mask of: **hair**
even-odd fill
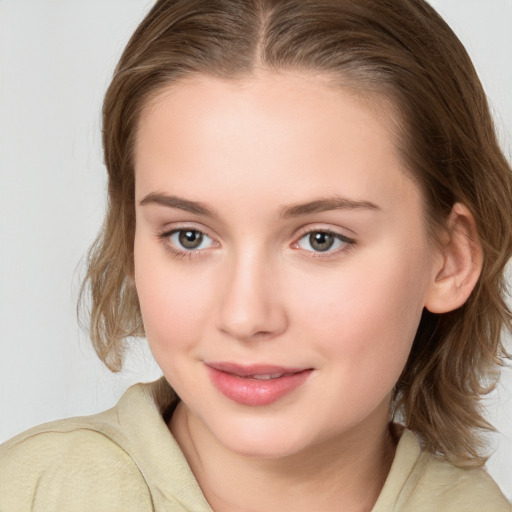
[[[479,466],[483,464],[481,433],[492,428],[483,416],[480,399],[496,385],[500,366],[508,356],[501,340],[502,329],[512,329],[512,315],[506,304],[505,266],[512,253],[512,172],[498,144],[486,97],[470,59],[461,42],[433,8],[423,0],[158,0],[133,34],[120,59],[103,104],[103,147],[108,176],[108,203],[105,223],[88,256],[88,271],[81,290],[91,294],[90,332],[97,354],[113,372],[120,370],[128,338],[145,335],[135,287],[132,282],[135,220],[135,186],[133,152],[139,117],[148,102],[166,87],[189,76],[204,75],[234,79],[254,76],[258,69],[274,71],[301,70],[329,76],[362,95],[380,94],[389,100],[400,116],[397,142],[406,166],[423,191],[428,231],[436,240],[456,202],[464,203],[475,218],[484,259],[480,278],[465,305],[445,315],[424,311],[407,364],[397,384],[391,412],[421,436],[425,449],[459,466]]]

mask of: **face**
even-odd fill
[[[386,105],[375,100],[372,108],[352,93],[305,74],[265,74],[238,82],[205,77],[189,79],[166,89],[143,111],[135,150],[136,188],[135,281],[149,345],[165,376],[181,398],[189,420],[224,447],[236,453],[266,457],[282,457],[346,435],[386,429],[390,395],[408,357],[433,276],[436,259],[427,241],[421,193],[404,168],[385,120],[392,116]]]

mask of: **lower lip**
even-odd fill
[[[303,384],[312,373],[311,369],[295,373],[284,375],[278,378],[265,380],[262,380],[240,377],[208,366],[210,377],[215,387],[224,395],[238,404],[252,406],[262,406],[271,404],[293,391]]]

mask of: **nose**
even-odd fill
[[[255,254],[243,254],[226,263],[227,268],[223,282],[223,293],[220,297],[219,328],[222,332],[235,339],[245,341],[271,339],[283,333],[287,329],[288,321],[285,305],[282,300],[277,277],[272,265],[262,257]]]

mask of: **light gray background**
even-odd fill
[[[105,175],[100,148],[100,111],[102,98],[115,64],[128,37],[153,2],[149,0],[0,0],[0,442],[33,425],[63,417],[93,413],[111,407],[130,384],[155,378],[160,374],[142,341],[134,348],[123,373],[111,375],[96,358],[84,333],[77,326],[75,308],[84,255],[99,228],[104,210]],[[433,4],[453,27],[468,48],[491,100],[504,149],[510,160],[512,146],[512,0],[432,0]],[[498,448],[487,466],[508,497],[512,498],[512,370],[505,369],[498,389],[487,402],[490,419],[501,433],[492,437],[492,444]]]

